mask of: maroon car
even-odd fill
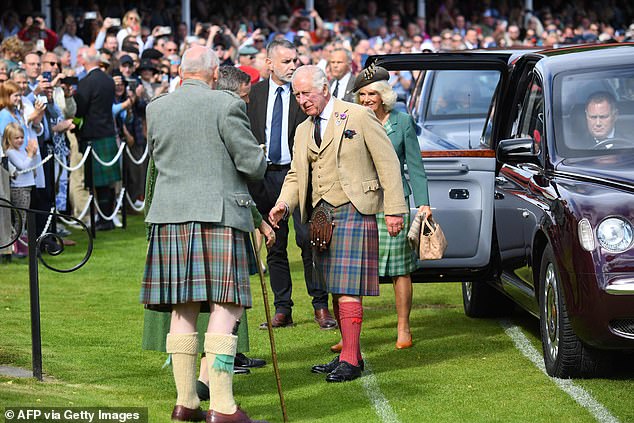
[[[422,152],[429,182],[430,201],[435,217],[445,231],[449,245],[443,260],[420,262],[413,281],[463,281],[463,304],[467,316],[480,317],[504,314],[517,304],[539,318],[545,365],[549,376],[564,377],[597,375],[610,364],[611,350],[634,350],[634,44],[583,46],[522,54],[518,59],[510,53],[463,53],[378,56],[370,59],[387,69],[421,73],[417,86],[423,86],[424,71],[473,71],[473,78],[465,78],[467,103],[479,93],[478,75],[496,70],[500,75],[479,142],[463,144],[450,140],[420,143],[431,148]],[[424,122],[420,122],[422,136],[430,137]]]

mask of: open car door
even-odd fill
[[[496,161],[494,147],[483,142],[483,135],[492,123],[487,121],[487,117],[497,97],[503,92],[508,79],[508,63],[513,53],[494,52],[478,53],[445,53],[385,55],[369,57],[366,67],[373,63],[390,71],[411,72],[415,85],[406,109],[416,122],[434,218],[442,227],[449,245],[441,260],[418,261],[418,269],[411,275],[414,282],[446,281],[451,282],[480,280],[489,276],[494,227],[493,222]],[[416,210],[411,197],[410,209],[413,220]]]

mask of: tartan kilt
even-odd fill
[[[313,249],[317,280],[329,293],[336,294],[359,296],[379,296],[378,273],[378,234],[375,215],[364,215],[358,212],[351,202],[333,209],[334,223],[333,233],[329,247],[324,253]]]
[[[116,163],[109,167],[105,167],[98,162],[94,157],[91,157],[92,163],[93,181],[95,187],[109,186],[113,183],[121,180],[121,176],[120,163]],[[109,162],[117,155],[118,148],[115,136],[92,140],[91,144],[93,150],[103,162]]]
[[[188,222],[176,224],[152,224],[144,274],[139,300],[149,309],[160,311],[171,311],[171,305],[195,302],[232,303],[247,308],[252,307],[251,297],[248,259],[244,232],[232,228],[201,222]]]
[[[410,217],[409,213],[405,214],[404,219],[404,229],[400,231],[396,238],[389,235],[385,221],[385,216],[383,212],[376,215],[379,237],[379,274],[381,277],[388,276],[395,276],[408,275],[416,269],[416,264],[415,253],[411,248],[407,240],[407,235],[410,224]]]

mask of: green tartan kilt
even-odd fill
[[[140,300],[147,308],[159,311],[171,311],[171,305],[194,302],[211,303],[231,303],[247,308],[251,307],[251,297],[248,258],[244,233],[240,230],[208,223],[189,222],[177,224],[152,224],[143,280],[141,288]]]
[[[404,229],[400,231],[396,237],[391,237],[387,230],[384,213],[379,213],[376,215],[379,237],[379,276],[383,277],[388,276],[395,276],[408,275],[416,269],[416,262],[415,253],[410,247],[407,240],[407,235],[410,224],[410,216],[408,212],[404,217]]]
[[[109,186],[113,183],[121,180],[120,158],[114,165],[107,167],[100,164],[94,157],[91,158],[92,162],[92,169],[94,186],[97,187]],[[104,162],[111,162],[118,152],[117,142],[115,137],[108,137],[91,141],[92,149],[99,157]]]

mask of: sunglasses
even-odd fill
[[[53,66],[55,67],[59,66],[59,63],[54,61],[45,61],[41,63],[46,64],[50,64],[48,65]]]

